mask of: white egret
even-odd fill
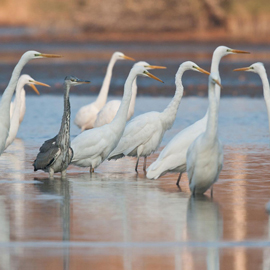
[[[166,131],[171,128],[175,120],[177,111],[183,94],[182,76],[185,71],[190,70],[201,72],[206,74],[210,74],[201,68],[193,62],[188,61],[181,64],[176,74],[175,79],[176,89],[175,94],[172,100],[163,112],[155,112],[155,111],[142,114],[136,117],[129,122],[126,127],[123,135],[119,143],[109,156],[108,159],[117,159],[126,156],[137,156],[137,161],[135,171],[137,172],[138,163],[141,156],[144,157],[144,164],[143,169],[145,172],[146,166],[146,158],[158,148]]]
[[[115,64],[117,60],[129,60],[136,61],[132,58],[127,56],[120,52],[115,52],[112,56],[108,65],[105,77],[98,96],[95,102],[93,102],[80,108],[76,115],[74,122],[81,130],[82,131],[93,128],[97,117],[97,115],[106,103],[110,84],[112,75],[112,71]]]
[[[267,109],[269,125],[269,132],[270,130],[270,92],[269,83],[266,71],[263,63],[259,62],[252,64],[251,66],[242,68],[234,69],[234,71],[244,71],[256,73],[259,75],[262,81],[263,87],[263,93]]]
[[[182,173],[186,171],[186,157],[187,151],[192,142],[202,133],[205,131],[207,123],[208,115],[208,110],[204,117],[190,126],[181,131],[176,135],[173,138],[168,144],[161,152],[157,160],[150,165],[147,170],[147,178],[152,179],[156,179],[161,176],[169,172],[180,172],[177,182],[177,185],[179,185]],[[250,52],[241,51],[229,48],[225,46],[220,46],[215,49],[213,54],[211,66],[211,72],[216,73],[219,77],[219,65],[221,58],[229,54],[245,54]],[[220,99],[220,89],[218,85],[215,86],[215,91],[218,104]],[[218,79],[220,82],[220,77]]]
[[[113,120],[120,106],[121,102],[121,100],[112,100],[108,102],[107,102],[105,106],[100,110],[97,116],[97,118],[95,122],[94,127],[99,127],[109,123]],[[132,89],[132,97],[131,99],[127,117],[127,121],[133,116],[134,112],[135,105],[137,92],[137,82],[136,78],[133,82]],[[149,66],[148,62],[141,61],[136,63],[135,62],[134,66]]]
[[[39,96],[39,93],[34,84],[29,83],[29,85],[26,79],[26,81],[23,85],[21,90],[20,91],[20,97],[18,97],[20,100],[20,106],[19,121],[19,125],[22,122],[26,111],[26,92],[23,86],[26,84],[28,84]],[[10,107],[10,119],[11,119],[15,108],[14,105],[16,103],[17,95],[17,86],[16,89],[16,94],[15,98],[13,102],[11,102]],[[28,75],[21,75],[20,79],[23,76],[30,76]],[[18,82],[19,84],[19,81]],[[18,87],[18,84],[17,85]]]
[[[123,134],[125,128],[128,111],[132,94],[132,85],[135,78],[140,75],[152,78],[162,82],[162,81],[147,71],[146,67],[138,66],[134,66],[131,70],[125,83],[124,89],[124,93],[120,107],[115,117],[112,122],[106,125],[100,127],[85,131],[80,134],[71,142],[71,146],[74,152],[74,156],[71,163],[81,167],[90,167],[90,173],[105,160],[111,152],[117,145],[119,141]],[[148,68],[152,68],[149,65]]]
[[[218,80],[220,75],[212,72],[209,77],[208,92],[209,105],[207,123],[206,130],[194,140],[188,149],[187,153],[186,162],[187,171],[189,182],[189,186],[191,191],[193,195],[198,194],[202,194],[208,190],[212,185],[211,192],[211,197],[213,194],[213,185],[218,179],[221,170],[223,165],[223,147],[221,142],[218,137],[218,112],[219,104],[218,99],[215,92],[215,84],[221,86]]]
[[[25,95],[24,85],[27,84],[32,87],[34,91],[39,95],[39,91],[36,89],[35,84],[44,86],[49,87],[51,87],[49,85],[36,81],[28,75],[21,75],[18,81],[16,88],[16,94],[14,104],[14,110],[11,118],[10,125],[9,134],[7,140],[6,139],[5,149],[13,142],[16,137],[20,124],[20,117],[22,116],[23,119],[22,113],[21,106],[24,106],[24,109],[23,116],[25,112]],[[24,92],[23,94],[22,96],[22,92]]]
[[[73,76],[67,76],[65,79],[65,88],[66,86],[64,97],[64,111],[61,126],[58,134],[53,138],[49,140],[45,141],[41,147],[36,159],[33,164],[34,168],[34,171],[41,170],[49,173],[49,177],[52,178],[54,177],[54,173],[61,172],[61,176],[63,179],[66,175],[66,170],[71,161],[73,155],[73,151],[70,145],[70,108],[69,95],[70,87],[86,83],[90,83],[90,81],[83,81]]]
[[[0,103],[0,155],[1,155],[5,148],[6,140],[8,136],[10,125],[10,105],[13,94],[15,90],[16,85],[22,69],[27,62],[32,59],[41,58],[57,58],[62,56],[50,54],[45,54],[35,51],[26,51],[28,52],[24,53],[15,67],[12,73],[12,75],[8,85],[3,94]]]

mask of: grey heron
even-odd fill
[[[61,172],[61,176],[63,179],[66,175],[66,170],[71,161],[73,155],[73,151],[70,145],[70,108],[69,95],[70,87],[82,84],[90,83],[90,81],[84,81],[77,78],[73,76],[67,76],[65,79],[65,88],[66,86],[64,97],[64,111],[61,125],[59,133],[54,137],[44,142],[42,146],[40,147],[39,152],[33,164],[34,168],[34,171],[41,170],[49,173],[49,177],[53,179],[54,173]]]

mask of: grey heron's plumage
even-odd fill
[[[70,111],[69,92],[71,85],[78,85],[84,83],[88,83],[91,81],[83,81],[73,76],[66,76],[65,81],[66,90],[64,96],[64,111],[62,119],[61,126],[59,132],[55,137],[44,142],[40,148],[36,159],[33,164],[34,168],[34,171],[43,170],[50,173],[50,175],[56,172],[64,172],[67,168],[70,163],[73,156],[73,151],[70,145]]]

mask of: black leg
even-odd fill
[[[213,198],[213,185],[211,188],[211,198]]]
[[[141,157],[138,157],[137,160],[135,168],[136,173],[138,173],[137,167],[138,169],[139,158]]]
[[[146,172],[146,165],[147,157],[144,157],[144,160],[143,171]]]
[[[179,187],[179,183],[182,175],[182,171],[179,175],[176,185]]]

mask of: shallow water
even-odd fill
[[[214,196],[212,201],[207,191],[206,196],[191,198],[186,173],[181,180],[181,190],[176,187],[177,174],[168,174],[157,180],[147,180],[142,172],[142,163],[139,167],[139,176],[134,173],[135,159],[127,158],[116,161],[104,162],[91,177],[86,169],[69,166],[67,180],[61,180],[57,174],[55,180],[49,180],[44,172],[33,172],[32,163],[42,142],[54,136],[58,131],[62,114],[63,97],[46,95],[41,97],[27,96],[27,112],[19,131],[18,138],[0,158],[0,269],[7,269],[137,269],[188,269],[233,269],[237,270],[254,269],[270,269],[270,221],[264,205],[270,200],[269,159],[270,154],[268,122],[264,100],[260,98],[235,97],[221,99],[219,126],[220,137],[224,143],[225,155],[225,163],[218,182],[214,185]],[[206,98],[184,97],[180,105],[176,121],[172,129],[167,132],[162,143],[161,148],[179,131],[202,117],[205,113],[208,102]],[[136,104],[135,115],[143,113],[147,110],[161,110],[169,103],[170,98],[138,97]],[[79,107],[93,100],[95,96],[83,96],[71,95],[72,121]],[[79,133],[79,129],[72,123],[71,128],[72,137]],[[147,165],[154,161],[159,151],[148,159]]]

